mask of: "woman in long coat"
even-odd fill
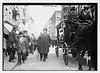
[[[49,48],[51,40],[49,35],[47,33],[47,29],[45,28],[44,27],[43,32],[38,38],[37,44],[38,46],[38,51],[40,54],[40,59],[41,61],[43,56],[44,56],[43,61],[47,61],[46,60],[49,50]]]

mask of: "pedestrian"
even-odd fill
[[[89,7],[84,7],[84,10],[80,13],[78,17],[81,23],[88,23],[88,22],[93,20],[91,16],[89,11]]]
[[[21,65],[21,52],[20,45],[21,47],[20,43],[20,39],[22,34],[22,32],[19,32],[18,36],[17,34],[18,46],[17,44],[18,47],[17,52],[18,60],[17,64],[20,65]]]
[[[51,39],[49,35],[47,33],[47,29],[45,27],[43,30],[43,34],[42,32],[38,38],[37,43],[38,48],[37,48],[40,55],[40,61],[42,61],[42,58],[45,63],[46,61],[46,59],[48,55],[50,43],[51,43]]]
[[[30,51],[30,48],[29,50],[30,46],[30,42],[29,44],[30,40],[30,38],[27,31],[24,31],[24,34],[27,40],[27,45],[26,56],[28,56]]]
[[[78,16],[75,12],[76,8],[75,10],[75,7],[72,7],[68,16],[68,24],[69,24],[71,28],[70,31],[71,33],[75,32],[75,31],[77,28],[78,27],[77,24],[73,23],[79,21]]]
[[[19,38],[19,43],[18,56],[18,65],[21,65],[21,60],[22,60],[24,64],[26,59],[27,55],[26,57],[27,48],[28,48],[26,36],[22,33],[21,37],[20,35]]]
[[[34,52],[36,50],[37,46],[37,41],[35,35],[33,35],[34,37],[33,42],[34,48]]]
[[[16,28],[14,26],[11,32],[10,32],[8,36],[9,44],[9,62],[14,62],[16,49],[15,46],[16,46],[18,42],[16,37],[16,33],[14,32],[16,32]]]
[[[30,38],[30,53],[33,54],[34,52],[34,51],[35,39],[33,33],[32,36]]]

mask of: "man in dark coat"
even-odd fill
[[[38,37],[37,46],[38,44],[38,51],[40,54],[40,59],[42,62],[42,57],[44,62],[45,62],[49,51],[49,46],[51,41],[50,37],[47,33],[47,29],[45,27],[43,30],[43,33],[39,35],[41,36]],[[43,59],[43,57],[44,57],[44,58]]]
[[[16,49],[14,48],[15,44],[17,46],[18,43],[16,35],[15,31],[16,33],[16,28],[14,26],[11,32],[10,32],[8,36],[9,42],[9,49],[10,53],[9,62],[13,62],[12,61],[14,62],[15,53]]]
[[[79,14],[79,18],[81,23],[86,23],[91,20],[92,22],[92,18],[90,14],[90,11],[88,11],[89,9],[89,7],[84,7],[84,10]]]
[[[28,47],[26,51],[26,56],[30,55],[29,54],[29,50],[30,46],[29,48],[30,44],[29,46],[30,38],[27,31],[25,31],[27,30],[23,31],[25,36],[26,36],[27,41],[27,45]]]
[[[72,7],[68,16],[68,22],[71,28],[70,32],[71,30],[71,34],[73,31],[74,33],[77,28],[78,27],[77,24],[73,23],[76,22],[79,20],[77,14],[75,12],[75,7]]]

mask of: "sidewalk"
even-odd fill
[[[17,59],[15,60],[16,62],[14,63],[9,62],[9,56],[8,56],[4,58],[4,62],[3,71],[7,71],[10,70],[17,64]]]
[[[19,59],[15,59],[15,63],[13,63],[9,62],[9,56],[8,56],[4,58],[4,65],[2,69],[4,70],[2,71],[9,71],[13,69],[14,67],[15,65],[16,67],[17,61]],[[34,53],[35,54],[29,54],[28,58],[35,56],[38,54],[36,50]],[[15,56],[17,57],[17,53]],[[3,64],[2,63],[2,65],[3,65]]]

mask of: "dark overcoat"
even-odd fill
[[[16,34],[14,32],[10,32],[8,36],[9,40],[10,43],[13,44],[17,44],[18,42],[16,38]]]
[[[44,35],[46,34],[42,34],[38,37],[37,44],[37,48],[39,53],[43,53],[44,54],[49,52],[49,47],[51,40],[49,35],[48,34]]]
[[[18,46],[18,42],[16,34],[14,32],[10,32],[8,36],[7,45],[7,47],[11,48],[13,48],[11,49],[16,51]],[[15,44],[15,45],[14,46],[14,44]]]
[[[27,39],[25,37],[21,37],[20,39],[19,37],[19,45],[18,52],[21,53],[21,52],[25,54],[26,54],[27,49],[28,47],[27,43]]]
[[[92,18],[88,12],[86,15],[83,13],[82,12],[79,16],[79,20],[80,18],[81,22],[86,23],[87,21],[85,20],[91,20],[92,22]]]

